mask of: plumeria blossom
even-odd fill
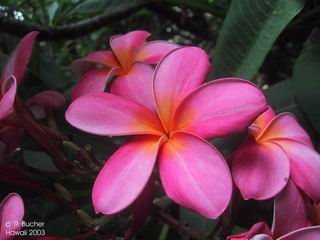
[[[75,100],[69,107],[66,113],[66,119],[72,125],[86,132],[104,136],[110,136],[137,135],[130,141],[121,147],[112,155],[98,175],[93,188],[93,204],[97,212],[108,214],[114,214],[129,206],[139,195],[143,190],[151,176],[157,160],[160,177],[166,194],[177,203],[210,218],[215,218],[221,214],[227,206],[232,192],[232,180],[227,164],[219,152],[203,138],[220,137],[245,130],[259,114],[267,109],[266,101],[261,91],[253,84],[247,81],[234,78],[216,80],[202,85],[210,69],[210,64],[207,54],[199,48],[193,47],[182,47],[173,50],[162,58],[155,71],[152,82],[153,92],[153,100],[158,112],[154,113],[145,105],[134,102],[122,97],[107,93],[95,93],[87,94]],[[140,95],[145,91],[150,91],[147,85],[136,90]]]
[[[23,219],[24,215],[24,204],[22,198],[16,193],[11,193],[4,199],[3,200],[0,205],[0,221],[1,219],[0,226],[1,228],[0,233],[0,239],[2,240],[6,240],[11,238],[11,236],[6,232],[9,231],[15,232],[20,230],[21,228],[21,223]]]
[[[320,155],[316,152],[308,135],[300,125],[292,114],[288,113],[282,113],[276,116],[270,106],[269,109],[260,116],[249,128],[250,135],[234,154],[233,157],[232,171],[235,183],[239,188],[244,199],[254,199],[261,200],[270,198],[274,196],[284,188],[289,178],[315,202],[320,202],[320,186],[319,182],[320,176]]]
[[[107,81],[113,76],[115,76],[111,89],[111,93],[115,94],[136,102],[147,105],[150,110],[155,110],[152,97],[152,77],[154,70],[149,64],[157,64],[162,56],[171,50],[177,47],[177,45],[169,42],[161,40],[146,42],[146,39],[151,35],[145,31],[133,31],[123,35],[117,35],[110,38],[110,42],[111,50],[93,52],[85,57],[74,61],[72,67],[74,71],[81,74],[85,73],[77,85],[72,94],[72,100],[86,93],[98,92],[102,92],[106,89]],[[96,64],[101,65],[106,69],[95,69]]]
[[[270,229],[266,223],[260,222],[256,224],[247,232],[234,235],[228,237],[227,240],[318,240],[320,237],[320,226],[310,226],[307,214],[307,208],[304,197],[292,181],[289,181],[286,187],[276,196],[274,206],[274,215],[272,229]]]
[[[0,121],[6,119],[14,110],[14,104],[17,88],[22,80],[24,73],[26,67],[29,61],[32,51],[36,36],[37,36],[38,32],[31,32],[24,37],[19,43],[14,50],[10,56],[5,66],[2,71],[2,74],[0,80]]]

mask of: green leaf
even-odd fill
[[[311,35],[305,45],[303,50],[294,67],[293,72],[293,85],[297,101],[308,119],[311,123],[317,132],[320,133],[320,113],[319,109],[320,99],[320,38],[320,30],[315,30]]]
[[[247,79],[252,79],[262,64],[268,52],[279,35],[291,20],[300,12],[304,5],[304,0],[233,0],[219,35],[216,49],[212,51],[213,60],[214,78],[233,76],[241,77]]]

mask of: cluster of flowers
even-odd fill
[[[175,202],[210,218],[218,218],[228,206],[232,195],[233,181],[240,191],[244,199],[266,200],[275,197],[275,212],[272,230],[264,223],[255,224],[249,232],[231,236],[227,239],[320,239],[320,226],[311,226],[318,223],[307,217],[309,211],[316,212],[315,204],[320,203],[320,156],[315,150],[309,137],[292,114],[284,113],[276,116],[258,87],[249,81],[236,78],[220,79],[204,83],[211,68],[208,56],[202,49],[195,47],[183,47],[164,41],[145,42],[150,33],[143,31],[135,31],[115,36],[110,39],[111,50],[94,52],[72,63],[73,70],[82,76],[72,94],[72,101],[66,113],[66,120],[73,126],[86,132],[104,136],[118,136],[135,135],[132,139],[121,147],[109,158],[97,177],[93,189],[92,198],[94,207],[97,213],[114,214],[128,207],[152,201],[155,169],[157,167],[165,193]],[[26,62],[30,55],[35,33],[30,33],[20,44],[9,61],[1,78],[1,121],[14,113],[14,102],[17,83],[21,80]],[[221,137],[245,131],[249,129],[249,136],[230,158],[231,173],[226,159],[205,139]],[[0,207],[1,220],[5,213]]]

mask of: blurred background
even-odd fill
[[[277,112],[287,111],[294,113],[310,135],[318,151],[320,140],[320,33],[320,0],[151,0],[31,0],[27,1],[1,0],[0,5],[0,69],[21,37],[31,31],[36,30],[40,32],[32,59],[19,92],[21,98],[26,99],[43,90],[56,90],[68,97],[79,77],[70,70],[70,62],[97,50],[109,49],[109,38],[114,35],[125,33],[132,30],[145,30],[151,33],[149,40],[168,40],[181,45],[201,46],[210,56],[213,68],[208,80],[224,77],[236,76],[253,81],[263,89],[270,103]],[[1,198],[11,191],[21,192],[26,200],[27,219],[45,220],[47,232],[59,236],[72,237],[97,225],[110,235],[109,238],[95,236],[91,239],[114,239],[118,236],[122,236],[129,223],[128,212],[114,217],[95,216],[91,204],[91,188],[95,174],[87,177],[61,176],[43,176],[25,169],[24,173],[28,178],[41,183],[46,190],[57,192],[54,183],[59,183],[69,190],[77,200],[77,207],[85,212],[88,216],[70,213],[67,206],[61,207],[31,184],[27,190],[21,183],[25,180],[6,181],[4,175],[0,176]],[[56,113],[56,120],[60,130],[78,145],[90,144],[94,149],[98,157],[103,160],[127,139],[123,138],[110,139],[84,134],[68,126],[64,120],[64,109]],[[270,225],[272,219],[272,202],[242,202],[232,225],[228,231],[236,232],[248,228],[254,223],[267,218]],[[23,162],[24,166],[47,171],[57,171],[49,155],[39,149],[27,136],[21,149],[15,153],[14,160],[17,164]],[[189,239],[185,235],[156,218],[152,218],[138,235],[137,239]],[[173,207],[170,214],[198,231],[210,233],[217,222],[206,219],[185,209]],[[217,139],[211,141],[227,156],[244,137],[240,135],[221,140]]]

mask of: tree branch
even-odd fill
[[[138,5],[131,5],[117,9],[111,12],[109,11],[95,17],[66,25],[55,27],[47,27],[32,23],[28,23],[24,21],[17,20],[11,17],[0,15],[0,32],[3,32],[20,37],[21,37],[32,31],[39,31],[39,40],[44,40],[48,41],[64,39],[71,39],[83,36],[90,33],[95,31],[103,27],[120,19],[127,17],[132,14],[138,11],[145,4],[140,4]]]

